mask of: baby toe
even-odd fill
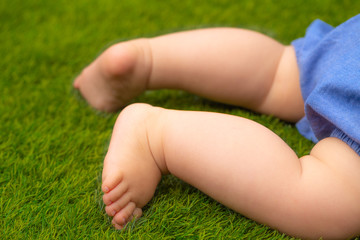
[[[105,209],[106,213],[110,216],[114,216],[114,215],[125,207],[127,206],[127,205],[130,201],[130,195],[125,193],[121,198],[109,205],[105,207]]]
[[[142,215],[142,209],[140,208],[135,208],[134,212],[132,214],[128,220],[128,221],[132,221],[134,218],[137,219],[141,217]]]
[[[73,83],[73,87],[76,89],[79,89],[80,87],[81,75],[79,76],[75,79]]]
[[[134,202],[130,202],[114,216],[113,220],[114,220],[116,224],[124,226],[128,222],[130,217],[131,217],[133,213],[136,208],[136,206]]]
[[[113,219],[112,224],[113,225],[115,229],[120,230],[121,230],[125,227],[122,227],[124,226],[117,224]]]
[[[126,193],[128,189],[128,185],[125,183],[124,182],[120,182],[114,189],[109,192],[104,194],[103,197],[103,201],[105,205],[110,205],[118,200]]]
[[[123,179],[123,175],[121,172],[115,171],[109,167],[105,167],[104,165],[104,168],[102,176],[103,181],[102,186],[102,191],[105,193],[107,193],[114,189]]]

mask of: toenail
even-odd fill
[[[114,209],[112,212],[112,216],[115,216],[116,212]]]
[[[105,192],[105,193],[109,192],[109,188],[106,186],[104,187],[103,188],[103,192]]]

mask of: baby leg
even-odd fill
[[[244,107],[259,112],[273,115],[286,120],[296,122],[304,115],[303,108],[303,102],[300,89],[298,68],[294,49],[290,46],[286,47],[274,40],[262,34],[248,30],[232,28],[212,28],[171,34],[154,38],[149,40],[153,59],[151,76],[149,80],[149,87],[154,89],[161,88],[172,88],[185,90],[216,101]]]
[[[149,39],[140,39],[117,44],[109,48],[84,70],[80,76],[75,80],[74,85],[83,95],[91,105],[98,109],[111,111],[116,110],[128,103],[131,99],[146,89],[155,89],[168,88],[185,90],[213,100],[245,107],[259,112],[271,114],[290,121],[296,121],[303,116],[303,104],[300,91],[297,66],[293,47],[287,47],[262,34],[247,30],[231,28],[214,28],[175,33]]]
[[[152,196],[162,174],[170,173],[189,183],[228,207],[248,217],[294,236],[309,238],[343,238],[352,236],[360,232],[359,206],[360,196],[360,158],[345,144],[337,139],[331,138],[324,140],[316,145],[310,155],[303,157],[299,160],[295,153],[276,135],[264,127],[250,120],[234,116],[215,113],[166,110],[137,103],[125,109],[121,114],[116,124],[108,153],[105,160],[103,180],[104,200],[108,214],[114,216],[113,222],[118,229],[123,226],[132,213],[136,215]]]

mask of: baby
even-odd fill
[[[319,20],[314,21],[308,29],[305,37],[294,41],[290,46],[285,46],[262,34],[243,29],[223,28],[205,29],[176,33],[149,39],[138,39],[116,44],[107,49],[76,78],[74,86],[94,108],[104,111],[116,111],[128,104],[133,98],[146,90],[167,88],[184,90],[220,102],[240,106],[261,113],[273,115],[287,121],[296,123],[301,134],[317,142],[309,155],[298,158],[294,151],[274,133],[256,122],[236,116],[217,113],[169,110],[144,104],[133,104],[123,110],[116,121],[108,152],[104,161],[102,190],[106,213],[113,218],[112,222],[116,229],[122,229],[133,217],[141,217],[142,209],[152,197],[162,175],[171,174],[187,182],[226,206],[243,215],[293,236],[307,238],[348,238],[360,233],[360,32],[360,14],[335,28]]]

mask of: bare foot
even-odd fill
[[[78,89],[91,106],[99,110],[109,112],[118,110],[126,105],[135,97],[142,93],[146,88],[151,68],[151,56],[149,47],[146,39],[140,39],[117,44],[110,47],[89,65],[82,72],[75,80],[73,86]]]
[[[156,128],[159,111],[163,110],[144,104],[133,104],[124,109],[118,118],[114,128],[108,152],[105,158],[104,164],[102,189],[104,193],[103,200],[106,206],[105,210],[107,214],[113,218],[112,224],[118,229],[123,228],[128,221],[133,217],[140,217],[142,212],[140,208],[147,204],[153,196],[157,185],[161,178],[162,172],[167,172],[161,168],[162,164],[157,161],[156,149],[150,147],[149,140],[150,133],[148,126],[152,129]],[[151,138],[153,144],[160,138]]]

